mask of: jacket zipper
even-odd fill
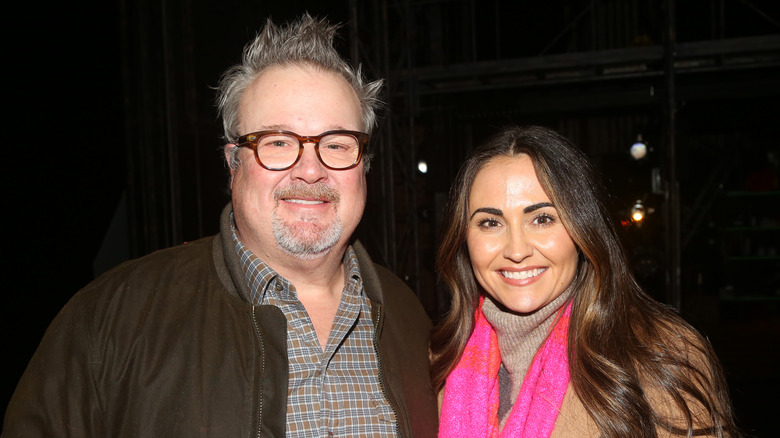
[[[386,387],[387,385],[385,378],[381,354],[379,350],[379,328],[382,316],[381,304],[376,304],[376,315],[374,327],[374,348],[377,359],[377,361],[379,372],[380,384],[384,396],[390,406],[395,418],[395,435],[399,437],[403,435],[399,434],[400,429],[400,419],[397,410],[390,397]]]
[[[252,308],[252,322],[260,344],[261,366],[260,375],[260,379],[258,379],[258,384],[259,408],[257,428],[257,437],[261,438],[262,422],[263,400],[262,378],[265,374],[265,359],[263,339],[260,332],[255,312],[255,305]]]

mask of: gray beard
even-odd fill
[[[274,212],[272,225],[274,237],[282,250],[288,254],[303,260],[310,260],[328,252],[333,249],[340,239],[343,231],[343,225],[338,217],[323,228],[312,230],[304,230],[303,227],[285,224]]]

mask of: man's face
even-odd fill
[[[233,172],[231,185],[235,220],[240,239],[251,250],[267,262],[281,250],[300,259],[313,259],[335,248],[343,250],[361,218],[366,199],[366,182],[362,163],[349,170],[329,170],[317,158],[313,144],[304,144],[304,151],[300,159],[292,168],[282,171],[269,171],[257,164],[251,149],[242,147],[239,153],[242,164]],[[317,135],[330,130],[362,130],[360,103],[351,86],[338,75],[303,66],[273,67],[264,72],[247,88],[240,102],[240,134],[275,129],[290,131],[304,136]]]

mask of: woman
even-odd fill
[[[436,390],[442,392],[440,436],[617,437],[695,436],[737,436],[724,379],[711,345],[669,307],[652,300],[636,283],[602,201],[600,188],[588,159],[566,139],[545,127],[512,128],[505,130],[482,147],[464,164],[451,190],[443,227],[443,239],[436,266],[452,293],[452,308],[435,330],[432,339],[432,376]]]

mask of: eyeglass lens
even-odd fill
[[[267,167],[275,169],[288,167],[294,163],[298,156],[300,145],[298,139],[291,135],[275,133],[265,135],[258,140],[257,147],[257,155],[260,161]],[[335,169],[351,167],[357,159],[360,149],[358,139],[351,135],[345,134],[331,134],[322,138],[319,143],[319,157],[324,164]]]

